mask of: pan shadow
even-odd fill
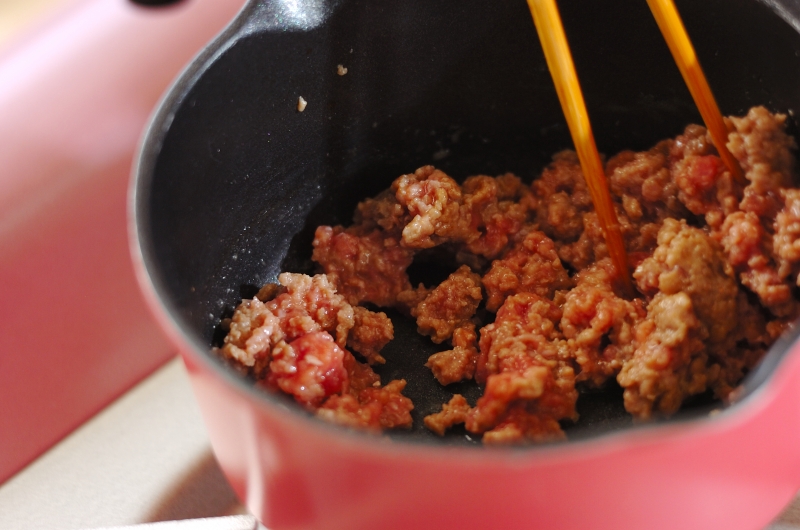
[[[162,497],[160,502],[144,520],[150,523],[168,521],[237,515],[248,513],[237,497],[225,478],[218,464],[209,449],[194,465],[190,470],[171,487]]]

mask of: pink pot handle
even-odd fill
[[[185,0],[171,7],[143,7],[126,0],[81,0],[0,53],[0,299],[0,334],[3,338],[0,372],[0,483],[172,356],[173,352],[142,301],[134,278],[127,245],[126,194],[132,158],[144,125],[157,101],[181,68],[236,15],[245,0]]]

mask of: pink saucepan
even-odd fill
[[[431,162],[455,177],[513,172],[530,182],[556,151],[572,145],[525,1],[411,0],[384,2],[361,0],[253,0],[221,37],[211,44],[174,86],[154,118],[142,147],[132,189],[131,238],[140,281],[152,308],[182,353],[220,465],[241,499],[271,529],[557,528],[758,529],[769,523],[800,489],[800,350],[793,335],[781,339],[746,380],[737,402],[728,406],[700,400],[671,420],[633,426],[623,412],[619,389],[599,391],[581,400],[581,420],[567,430],[569,442],[519,448],[484,449],[459,430],[441,440],[421,428],[421,417],[437,410],[454,390],[438,386],[423,365],[435,346],[414,332],[414,323],[394,314],[396,339],[384,350],[383,380],[404,377],[416,406],[414,429],[381,437],[346,430],[315,420],[289,399],[257,389],[209,353],[220,340],[219,323],[241,301],[282,271],[311,272],[311,242],[316,225],[347,223],[357,201],[380,191],[399,175]],[[560,5],[601,152],[645,148],[700,119],[644,0],[563,1]],[[800,104],[800,10],[789,0],[688,0],[677,2],[724,114],[741,114],[757,103],[790,115]],[[463,384],[455,390],[474,396],[480,389]],[[308,102],[303,113],[296,109],[299,96]],[[336,75],[339,63],[348,69],[347,76]]]

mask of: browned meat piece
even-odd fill
[[[326,421],[348,427],[361,428],[377,432],[381,432],[381,424],[380,420],[381,410],[380,402],[372,401],[363,404],[359,402],[358,398],[350,394],[331,396],[323,405],[316,410],[316,416]]]
[[[659,245],[652,257],[644,261],[633,274],[642,293],[653,295],[657,292],[668,294],[685,293],[690,297],[697,317],[707,329],[709,345],[723,344],[735,326],[738,289],[733,273],[718,245],[702,230],[688,226],[685,221],[666,219],[658,235]]]
[[[567,341],[567,348],[580,368],[575,381],[585,381],[599,387],[610,377],[614,377],[620,370],[624,361],[631,357],[635,348],[634,327],[646,315],[641,300],[628,301],[617,296],[612,288],[616,275],[616,270],[608,257],[575,275],[576,286],[566,294],[560,326]]]
[[[684,132],[673,140],[667,140],[661,143],[666,143],[669,147],[669,152],[671,163],[691,156],[703,156],[711,154],[718,154],[705,127],[695,124],[690,124],[685,128]]]
[[[658,236],[659,245],[652,257],[643,261],[634,274],[639,289],[646,294],[656,294],[648,306],[648,316],[635,328],[637,348],[632,357],[624,363],[617,380],[625,389],[625,409],[639,418],[648,418],[655,411],[667,414],[675,413],[686,397],[702,392],[717,382],[720,369],[719,363],[710,362],[709,357],[723,358],[735,346],[737,319],[739,312],[739,288],[721,250],[715,242],[701,230],[690,227],[683,221],[666,219]]]
[[[470,432],[480,433],[491,430],[502,423],[512,405],[523,404],[527,414],[546,419],[578,418],[574,408],[577,396],[573,369],[569,360],[563,360],[561,353],[564,343],[555,325],[561,317],[560,309],[551,301],[530,293],[522,293],[509,297],[498,311],[495,321],[481,330],[480,355],[476,372],[476,381],[486,384],[484,394],[468,415],[466,427]]]
[[[500,419],[508,410],[510,405],[515,402],[525,400],[531,401],[541,398],[547,390],[554,386],[553,375],[550,369],[545,366],[530,366],[521,371],[507,371],[497,374],[489,374],[483,394],[474,408],[467,417],[466,427],[471,432],[482,433],[498,425]]]
[[[310,277],[302,274],[282,273],[279,278],[283,293],[265,304],[257,298],[243,301],[232,316],[229,332],[220,351],[223,356],[236,361],[249,368],[258,379],[264,376],[270,361],[270,352],[281,340],[288,343],[304,335],[323,330],[335,336],[338,347],[343,347],[348,334],[354,323],[352,307],[335,290],[325,275]]]
[[[638,287],[645,293],[658,291],[667,294],[686,293],[691,299],[695,313],[708,332],[707,343],[712,349],[719,345],[724,345],[736,326],[737,300],[739,292],[731,267],[727,262],[720,246],[702,230],[688,226],[685,221],[669,219],[664,222],[658,237],[659,246],[652,257],[644,262],[634,274]]]
[[[731,173],[727,170],[719,157],[715,155],[705,155],[701,156],[691,155],[677,162],[673,169],[673,177],[679,189],[678,198],[694,215],[704,215],[707,223],[713,229],[719,229],[726,216],[738,210],[738,205],[742,192],[741,186],[733,180]]]
[[[582,214],[593,209],[591,199],[580,166],[577,156],[573,151],[563,151],[553,156],[553,161],[532,184],[533,193],[538,200],[537,221],[542,231],[554,240],[568,242],[576,240],[584,230]]]
[[[608,250],[597,214],[593,210],[583,214],[583,223],[585,227],[578,240],[572,243],[555,242],[560,260],[568,264],[575,270],[581,270],[600,260],[608,257]],[[655,248],[660,223],[652,222],[646,222],[636,223],[631,221],[623,210],[622,206],[615,204],[615,210],[628,254],[630,266],[634,267]]]
[[[432,290],[427,288],[422,284],[420,283],[416,289],[405,290],[398,294],[397,299],[397,304],[399,308],[406,310],[410,314],[411,310],[415,308],[426,299]]]
[[[402,230],[402,245],[412,248],[428,248],[447,242],[463,245],[463,251],[491,259],[500,254],[507,246],[509,238],[518,232],[527,220],[529,212],[533,206],[533,200],[530,192],[517,177],[509,174],[498,177],[478,176],[468,178],[462,188],[452,178],[430,166],[424,166],[412,174],[404,175],[395,180],[392,186],[396,202],[384,195],[379,201],[366,202],[359,206],[359,219],[375,219],[372,224],[378,224],[386,230],[393,230],[401,222],[406,223]]]
[[[456,329],[451,339],[454,349],[437,353],[430,356],[426,364],[440,384],[445,385],[473,378],[478,357],[477,344],[477,337],[474,324],[470,323]]]
[[[648,307],[648,316],[636,327],[637,348],[632,358],[625,363],[616,380],[624,389],[624,402],[626,410],[637,418],[649,419],[655,411],[669,415],[676,412],[685,398],[705,391],[709,382],[707,358],[703,341],[704,329],[695,314],[691,298],[685,293],[671,294],[658,293]]]
[[[452,178],[431,166],[424,166],[414,173],[401,176],[393,182],[392,188],[398,201],[411,215],[412,219],[402,230],[402,245],[413,248],[429,248],[446,241],[470,239],[472,221],[470,211],[464,206],[461,188]]]
[[[668,216],[678,216],[685,215],[685,209],[678,200],[677,187],[673,181],[669,168],[669,154],[671,142],[661,142],[649,151],[635,153],[630,151],[624,151],[609,160],[606,167],[610,192],[618,198],[630,222],[637,224],[644,222],[659,222]]]
[[[429,335],[434,342],[438,344],[451,337],[455,329],[463,326],[469,323],[482,299],[481,282],[480,277],[464,265],[451,275],[438,286],[430,291],[423,301],[411,310],[411,314],[416,318],[419,332],[424,335]]]
[[[553,241],[542,232],[532,231],[502,258],[494,261],[491,268],[483,278],[483,283],[487,293],[487,301],[486,306],[489,311],[497,311],[507,296],[521,292],[533,293],[551,300],[557,290],[568,289],[573,284],[557,255]]]
[[[357,305],[354,309],[354,324],[347,339],[347,346],[365,357],[369,364],[382,364],[386,361],[380,354],[380,350],[394,338],[394,329],[391,320],[382,312],[373,312]]]
[[[769,254],[770,241],[757,215],[752,212],[736,212],[725,219],[720,232],[722,244],[728,257],[729,262],[739,274],[741,283],[750,290],[757,294],[762,304],[777,316],[791,316],[797,313],[797,301],[793,298],[790,286],[781,278],[775,265]]]
[[[781,278],[787,278],[791,276],[797,282],[798,263],[800,265],[800,190],[794,189],[786,189],[782,191],[784,205],[781,211],[777,214],[775,222],[775,234],[773,240],[773,250],[779,265],[778,273]]]
[[[345,351],[345,355],[343,364],[348,374],[348,383],[347,392],[357,396],[360,391],[367,388],[380,387],[380,378],[368,364],[362,363],[355,358],[352,353]]]
[[[354,217],[354,224],[359,227],[360,231],[366,233],[379,228],[396,240],[400,240],[403,228],[411,220],[411,216],[406,208],[400,204],[391,189],[387,189],[374,198],[369,198],[358,204]]]
[[[316,231],[313,243],[314,248],[312,259],[321,265],[340,293],[353,305],[368,302],[385,307],[394,306],[398,293],[411,288],[406,271],[413,258],[413,250],[401,246],[398,241],[387,236],[379,230],[361,234],[338,227],[320,226]]]
[[[558,255],[562,263],[568,264],[573,270],[582,270],[598,260],[608,256],[605,240],[599,225],[598,215],[593,211],[581,214],[581,224],[586,226],[586,230],[582,230],[577,240],[569,243],[559,240],[555,241]]]
[[[464,202],[471,213],[473,229],[477,234],[464,241],[464,251],[490,259],[498,257],[508,245],[511,237],[520,232],[528,219],[529,213],[535,206],[535,201],[529,188],[523,185],[518,177],[511,174],[507,174],[498,177],[478,176],[468,178],[463,184]]]
[[[512,407],[497,426],[483,434],[483,443],[489,445],[511,444],[525,442],[543,442],[565,440],[566,436],[557,420],[551,417],[531,414],[521,405]]]
[[[728,148],[741,164],[747,179],[751,183],[744,189],[744,197],[740,205],[741,210],[754,213],[760,217],[773,218],[782,205],[779,188],[793,184],[795,163],[792,152],[796,147],[794,139],[785,133],[786,116],[781,114],[772,114],[763,107],[752,107],[746,116],[741,118],[732,117],[728,120],[734,130],[728,137]]]
[[[530,416],[535,424],[547,424],[564,418],[577,419],[577,414],[574,409],[577,396],[574,386],[571,369],[564,366],[555,371],[543,366],[532,366],[521,372],[505,372],[489,376],[483,395],[468,415],[465,424],[467,430],[474,433],[484,433],[503,426],[511,416],[515,419],[514,423],[522,423],[522,416]]]
[[[480,355],[476,369],[476,380],[480,384],[484,384],[489,376],[507,370],[520,370],[534,363],[541,364],[546,360],[550,362],[559,359],[559,347],[558,340],[562,338],[556,324],[562,317],[562,310],[551,301],[530,293],[522,293],[508,297],[498,311],[494,322],[481,329],[479,344]]]
[[[317,416],[327,421],[347,426],[379,430],[383,428],[410,427],[412,422],[410,412],[413,408],[413,402],[401,394],[406,385],[405,380],[393,380],[382,388],[378,377],[368,365],[360,363],[346,351],[343,362],[349,377],[349,385],[342,394],[329,397],[316,411]]]
[[[730,342],[735,345],[723,351],[711,352],[711,361],[721,366],[719,376],[711,384],[716,396],[721,399],[727,399],[731,393],[744,377],[761,359],[773,340],[767,329],[767,324],[759,308],[749,302],[744,292],[740,290],[737,300],[737,308],[736,325]]]
[[[455,394],[448,403],[444,404],[441,412],[429,415],[424,418],[424,423],[427,428],[438,435],[442,436],[448,428],[465,422],[470,408],[465,398],[459,394]]]
[[[411,400],[401,394],[406,385],[406,380],[395,380],[380,388],[377,387],[367,388],[361,391],[358,396],[359,402],[366,404],[377,403],[380,405],[380,412],[379,419],[381,427],[386,428],[394,428],[399,427],[410,428],[412,424],[412,420],[410,412],[414,408]]]

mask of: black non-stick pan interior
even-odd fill
[[[156,119],[140,159],[137,212],[144,257],[154,283],[179,325],[209,349],[219,338],[219,320],[282,270],[312,273],[311,242],[316,225],[348,223],[357,202],[386,188],[395,177],[431,163],[460,180],[470,175],[514,172],[529,183],[556,152],[572,145],[525,1],[462,0],[458,2],[426,0],[381,1],[367,0],[264,1],[252,2],[238,21],[183,78]],[[664,137],[673,137],[700,118],[644,0],[561,0],[559,4],[600,150],[609,155],[623,149],[646,149]],[[754,0],[684,0],[677,3],[724,114],[741,114],[757,103],[785,113],[800,106],[800,36],[767,6]],[[393,313],[397,339],[383,351],[388,363],[379,370],[384,380],[401,377],[409,381],[406,393],[415,401],[415,429],[399,436],[435,439],[421,427],[421,417],[438,410],[455,390],[476,399],[480,389],[464,384],[441,389],[423,363],[430,354],[441,349],[416,333],[414,323]],[[618,389],[611,388],[580,401],[581,421],[566,430],[574,439],[628,424]],[[444,271],[417,266],[413,274],[440,274]],[[300,95],[309,103],[304,112],[296,111]],[[447,441],[468,441],[461,431]],[[337,64],[347,67],[347,75],[337,75]],[[702,399],[694,410],[707,410]]]

